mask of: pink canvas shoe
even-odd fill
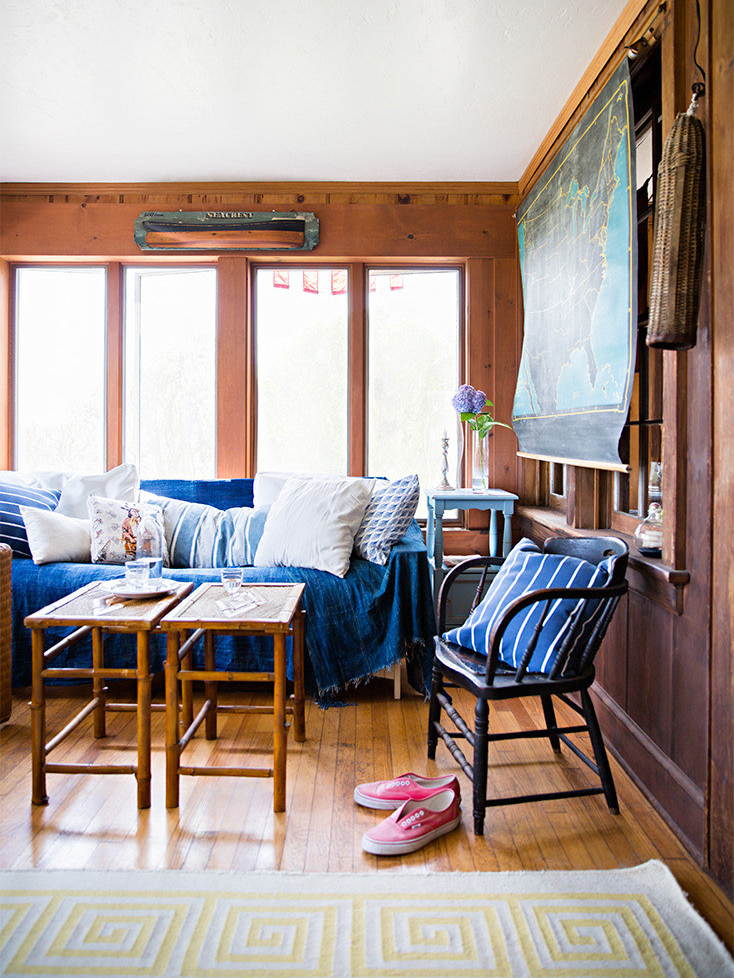
[[[437,838],[452,831],[459,826],[461,819],[459,799],[452,790],[446,789],[420,801],[408,800],[396,811],[378,825],[364,834],[361,845],[365,851],[379,855],[399,855],[415,851]]]
[[[379,781],[360,784],[354,788],[354,801],[365,807],[382,810],[399,808],[406,800],[421,800],[445,788],[453,790],[460,800],[460,788],[456,777],[451,775],[432,778],[419,776],[412,773],[407,773],[389,781]]]

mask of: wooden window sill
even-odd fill
[[[544,538],[555,535],[569,537],[594,536],[615,536],[625,541],[630,549],[628,569],[628,580],[631,589],[647,598],[653,600],[679,615],[683,613],[685,585],[691,580],[688,570],[676,569],[664,564],[661,560],[640,555],[630,534],[610,529],[585,529],[572,527],[567,524],[563,515],[549,508],[523,505],[515,507],[515,516],[513,520],[513,537],[530,536]]]

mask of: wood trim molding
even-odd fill
[[[189,195],[193,196],[267,195],[302,196],[305,204],[306,198],[316,195],[345,195],[362,198],[353,202],[366,203],[371,197],[400,196],[399,203],[410,204],[412,197],[440,195],[450,198],[446,203],[459,203],[456,197],[486,196],[516,196],[519,191],[517,182],[410,182],[280,181],[263,182],[198,182],[192,183],[170,182],[148,183],[0,183],[0,194],[4,196],[65,196],[104,197]],[[210,204],[215,210],[218,203],[214,198]]]
[[[688,570],[670,567],[657,560],[646,558],[638,554],[630,535],[607,528],[577,528],[567,524],[565,515],[549,508],[521,504],[516,506],[513,524],[513,535],[515,539],[525,536],[538,542],[554,536],[570,537],[579,536],[615,536],[624,540],[630,548],[628,579],[630,588],[645,598],[656,602],[677,616],[683,615],[685,590],[691,578]]]
[[[12,285],[13,271],[9,262],[0,259],[0,412],[0,468],[12,469],[12,351],[13,347],[11,334],[13,289]]]
[[[366,273],[365,263],[356,262],[349,265],[349,463],[349,473],[353,476],[363,475],[366,470],[367,445],[366,440],[367,384],[363,382],[354,383],[352,378],[367,378]]]
[[[575,115],[582,112],[593,100],[597,91],[623,56],[619,50],[628,34],[635,28],[640,29],[640,22],[649,18],[654,9],[660,6],[660,0],[629,0],[597,53],[587,68],[518,182],[520,194],[523,199],[534,182],[538,178],[564,132],[575,120]]]
[[[732,838],[732,814],[734,810],[734,746],[729,733],[734,727],[734,607],[732,599],[731,539],[734,528],[734,448],[732,444],[731,425],[734,397],[731,379],[734,374],[734,225],[731,206],[734,195],[734,176],[731,165],[734,154],[734,127],[731,123],[731,107],[734,102],[734,19],[726,4],[714,2],[710,5],[711,17],[710,28],[711,50],[708,91],[711,108],[710,148],[711,172],[711,200],[724,204],[710,209],[712,285],[714,433],[713,472],[712,608],[711,703],[711,743],[709,783],[708,861],[717,879],[727,881],[730,893],[734,876],[734,842]]]
[[[120,263],[110,263],[107,268],[107,313],[106,336],[106,430],[105,447],[107,468],[111,469],[123,461],[123,412],[124,382],[123,378],[124,360],[124,269]]]
[[[219,257],[217,265],[217,475],[221,478],[237,478],[254,474],[251,469],[251,458],[255,450],[250,442],[247,418],[250,393],[242,382],[248,375],[248,267],[245,257]]]

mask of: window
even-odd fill
[[[417,471],[422,490],[419,515],[426,516],[424,491],[442,481],[442,436],[456,431],[456,413],[449,402],[459,379],[459,339],[460,275],[457,269],[371,268],[368,275],[367,323],[368,352],[367,447],[367,473],[396,478]],[[451,458],[449,481],[455,478],[456,460]]]
[[[663,417],[662,350],[647,347],[646,338],[649,310],[648,306],[652,251],[655,182],[661,151],[660,57],[658,49],[633,77],[635,121],[637,184],[638,260],[638,322],[636,370],[629,416],[620,441],[620,457],[631,467],[631,473],[615,475],[613,527],[630,532],[638,520],[645,517],[651,501],[662,501],[662,441]]]
[[[44,469],[100,471],[105,468],[105,377],[106,277],[104,268],[21,267],[16,270],[14,463],[19,470]]]
[[[356,261],[333,267],[254,264],[228,257],[224,264],[175,266],[157,263],[55,268],[17,268],[15,467],[101,471],[125,460],[136,464],[142,478],[203,478],[271,470],[377,475],[395,479],[416,471],[424,491],[442,481],[445,450],[449,482],[457,484],[457,416],[450,398],[460,382],[464,269],[446,266],[381,267]],[[217,311],[217,296],[225,281],[243,300]],[[252,288],[252,317],[247,316],[247,275]]]
[[[346,269],[288,267],[276,269],[259,268],[255,276],[255,329],[257,408],[257,470],[348,473],[349,389],[349,277]]]
[[[214,268],[125,268],[125,360],[124,449],[125,459],[136,464],[142,477],[203,478],[216,476],[216,272]]]

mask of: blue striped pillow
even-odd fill
[[[248,566],[253,564],[255,555],[264,527],[269,507],[260,508],[238,507],[222,510],[203,504],[178,500],[160,496],[141,490],[139,496],[140,502],[155,503],[163,508],[164,530],[172,567],[183,568],[198,567]]]
[[[523,539],[513,549],[503,564],[484,598],[464,624],[445,633],[443,637],[447,640],[485,655],[489,653],[492,630],[512,602],[528,592],[546,588],[567,587],[602,587],[608,583],[611,573],[611,557],[597,565],[575,557],[543,553],[529,539]],[[581,602],[575,599],[558,599],[552,601],[527,671],[548,674],[565,637],[572,614]],[[515,615],[503,636],[498,660],[506,666],[517,669],[546,603],[541,600]],[[584,626],[577,635],[561,673],[568,673],[572,671],[594,625],[599,604],[595,602],[584,611]]]
[[[20,510],[21,505],[48,511],[54,511],[60,499],[60,490],[53,490],[16,483],[0,483],[0,541],[9,545],[16,556],[32,558],[24,522]]]

